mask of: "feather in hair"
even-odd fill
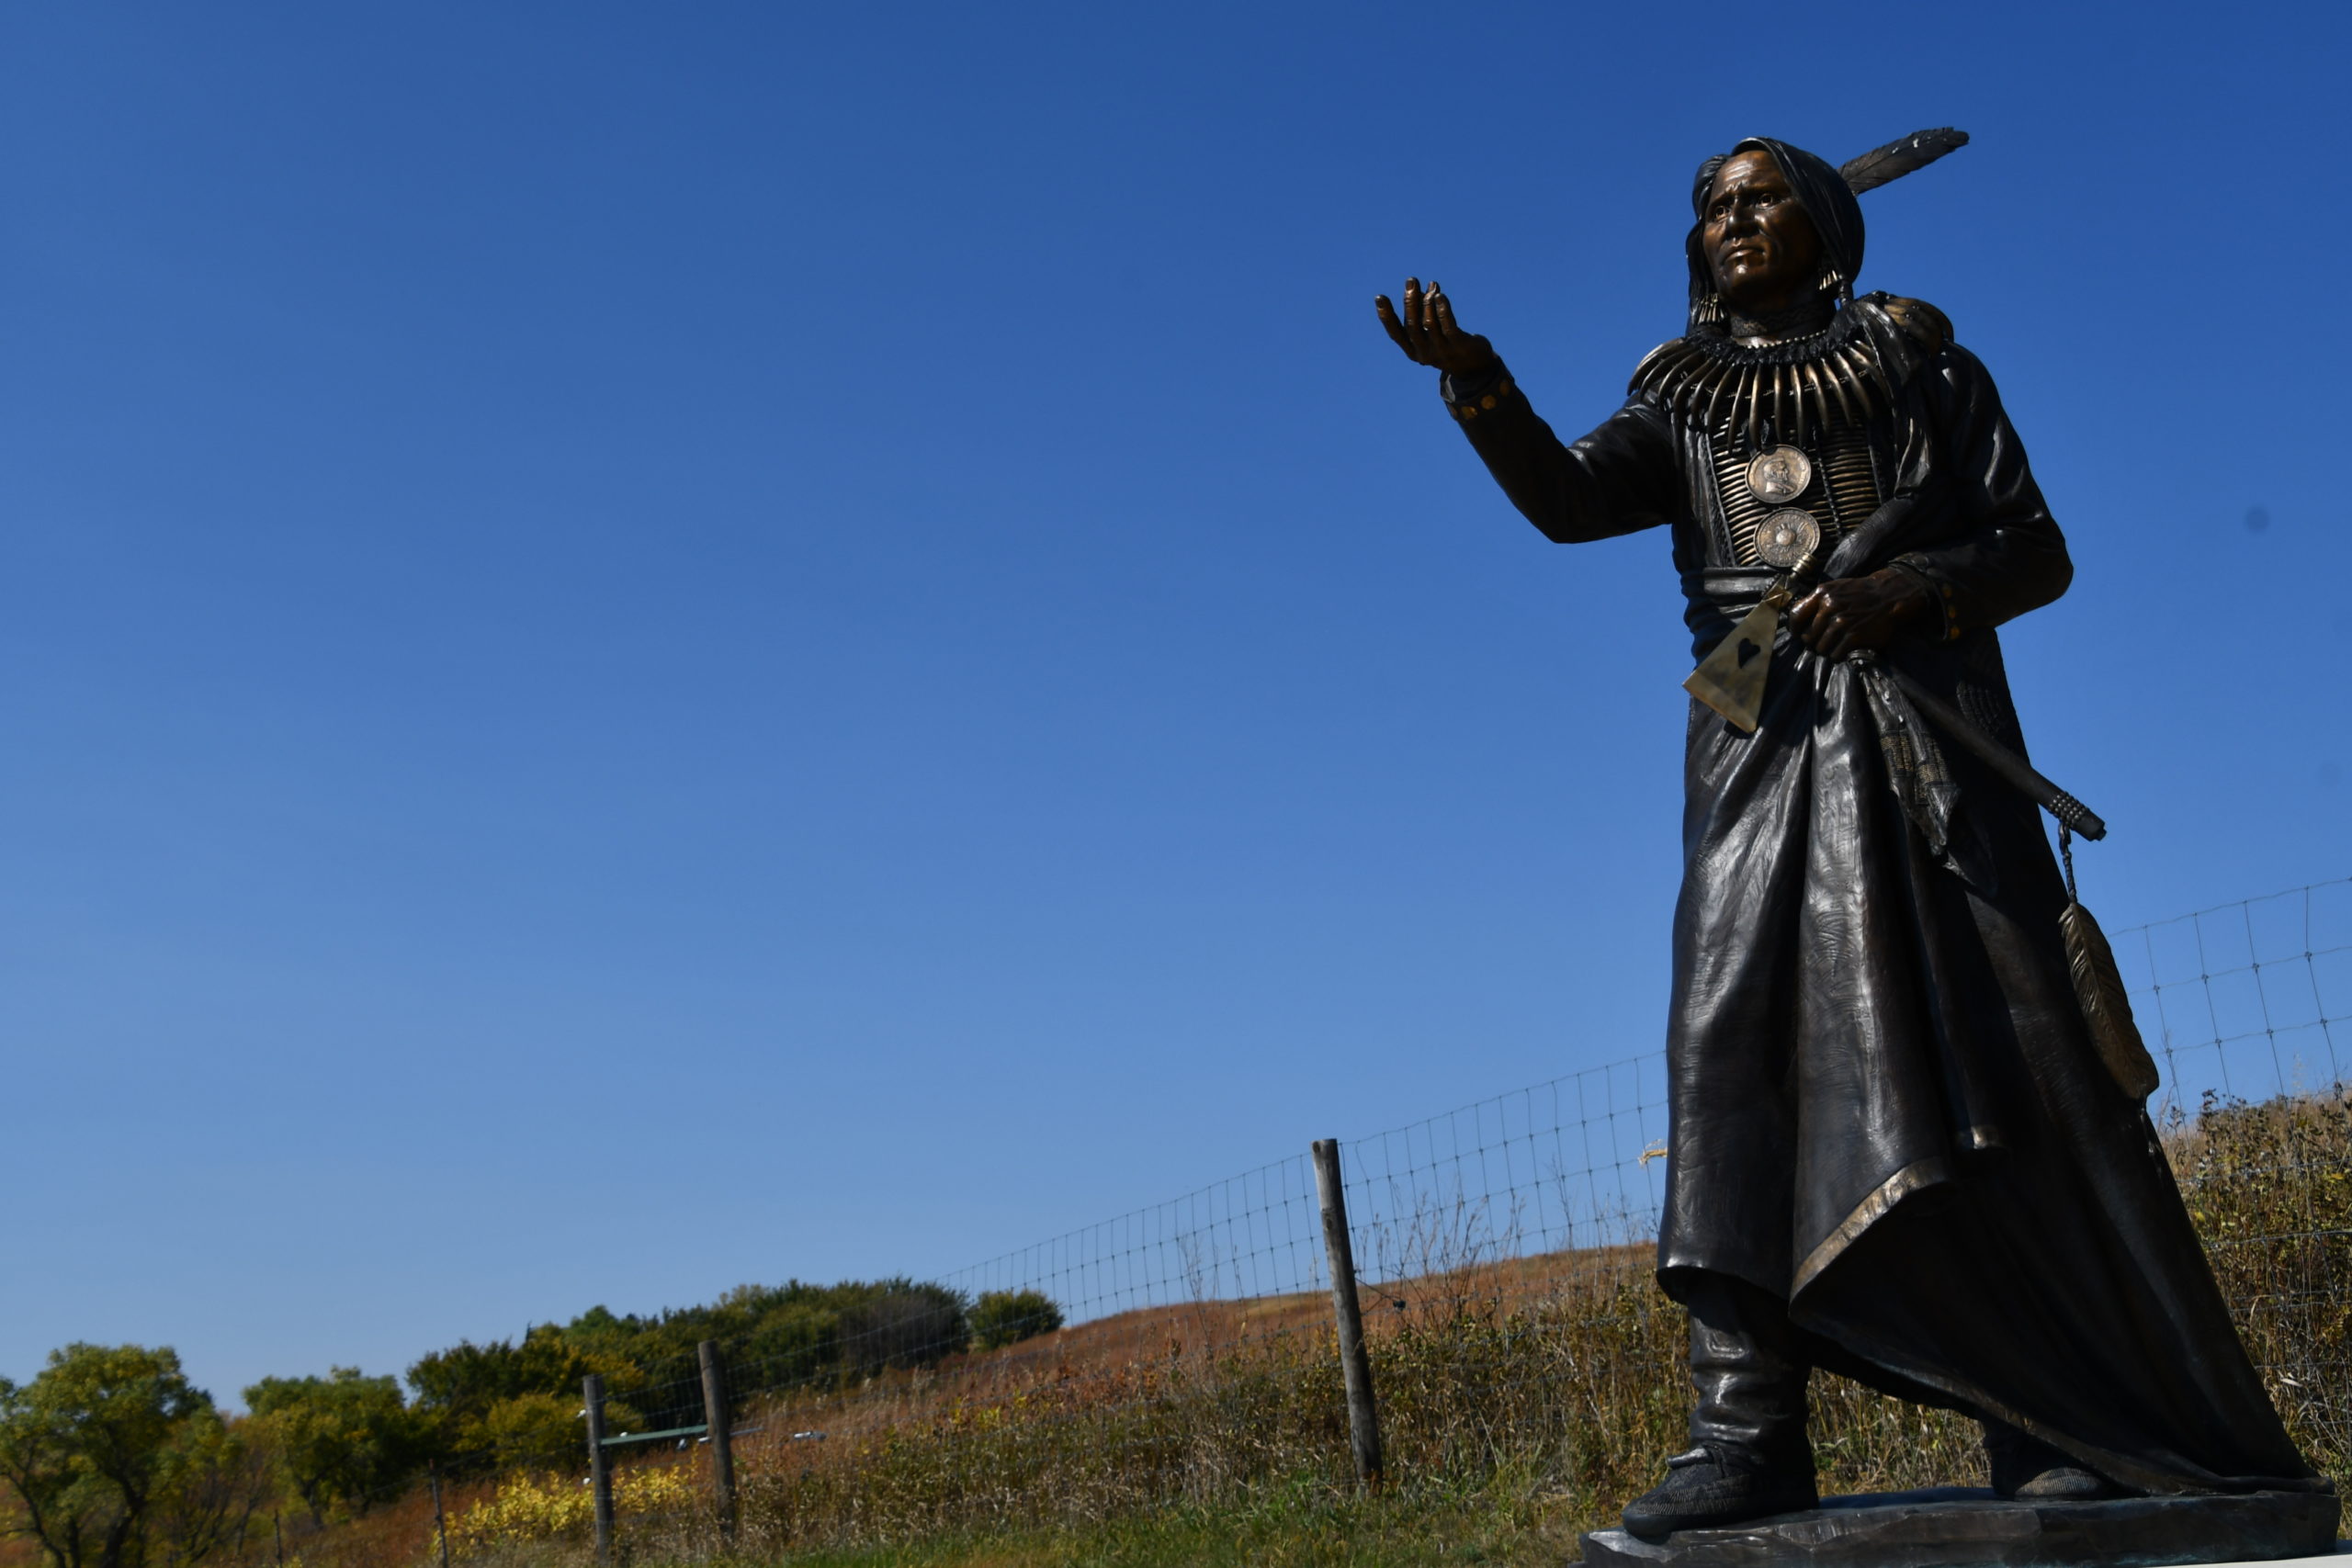
[[[1968,133],[1949,127],[1918,130],[1847,162],[1838,170],[1849,189],[1858,195],[1897,179],[1969,143]]]

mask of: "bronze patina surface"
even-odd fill
[[[2266,1562],[2329,1555],[2335,1551],[2339,1506],[2333,1495],[2272,1492],[2199,1497],[2147,1497],[2082,1503],[2040,1503],[2000,1499],[1985,1489],[1948,1489],[1829,1498],[1819,1509],[1734,1526],[1680,1531],[1656,1544],[1615,1529],[1585,1535],[1583,1562],[1594,1568],[1762,1568],[1769,1564],[1805,1563],[1826,1568],[2139,1568],[2222,1561]]]
[[[2090,837],[2104,827],[2027,764],[1996,628],[2066,591],[2074,567],[1991,377],[1933,305],[1856,288],[1865,232],[1858,195],[1965,142],[1957,131],[1924,131],[1837,167],[1783,141],[1758,137],[1702,163],[1693,181],[1685,332],[1642,360],[1618,408],[1576,441],[1559,440],[1487,339],[1464,329],[1436,282],[1375,302],[1382,326],[1410,360],[1437,369],[1446,407],[1510,502],[1550,540],[1571,544],[1657,529],[1683,590],[1695,668],[1684,762],[1684,854],[1667,1032],[1671,1121],[1657,1279],[1691,1313],[1692,1445],[1624,1515],[1632,1537],[1697,1551],[1831,1558],[1868,1537],[1886,1549],[1872,1562],[2044,1562],[2059,1540],[2074,1562],[2177,1562],[2271,1556],[2277,1530],[2334,1529],[2334,1497],[2290,1441],[2235,1335],[2142,1103],[2148,1075],[2046,839],[2036,802]],[[1805,1386],[1815,1367],[1980,1419],[1999,1499],[1851,1499],[1816,1514]],[[1742,1525],[1795,1512],[1813,1525]],[[1650,1546],[1595,1548],[1648,1562]]]

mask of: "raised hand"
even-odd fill
[[[1402,317],[1385,295],[1376,297],[1375,309],[1383,328],[1402,351],[1416,363],[1457,375],[1484,371],[1495,361],[1496,355],[1486,336],[1464,332],[1454,321],[1453,309],[1437,280],[1432,279],[1425,294],[1418,279],[1408,277],[1403,291]]]

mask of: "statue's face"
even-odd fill
[[[1729,307],[1750,314],[1776,310],[1795,303],[1814,288],[1820,259],[1818,233],[1770,153],[1759,150],[1735,154],[1720,167],[1709,191],[1702,217],[1702,243],[1719,294]]]

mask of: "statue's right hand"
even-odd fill
[[[1390,338],[1414,362],[1456,375],[1466,375],[1487,369],[1497,358],[1487,338],[1463,331],[1454,321],[1452,305],[1434,278],[1424,292],[1417,278],[1406,279],[1401,316],[1385,295],[1375,297],[1376,314]]]

